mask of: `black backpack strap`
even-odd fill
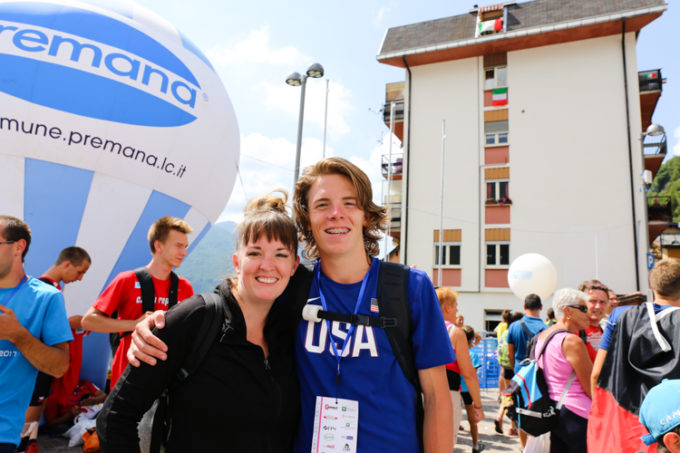
[[[408,295],[408,284],[410,268],[401,264],[382,261],[380,265],[378,276],[377,296],[379,310],[381,317],[396,319],[394,324],[384,328],[394,354],[405,376],[412,384],[416,390],[416,411],[417,429],[420,445],[420,450],[423,451],[423,431],[424,411],[423,400],[421,396],[422,391],[415,362],[415,356],[411,339],[413,327],[411,322],[410,303]]]
[[[568,330],[562,329],[556,329],[548,334],[548,335],[544,341],[543,347],[541,349],[539,353],[534,360],[538,361],[538,360],[543,354],[548,344],[553,337],[557,334],[563,332],[569,332]],[[536,347],[536,343],[534,343],[534,348]],[[537,334],[538,335],[541,333]]]
[[[172,307],[177,304],[178,300],[178,289],[179,279],[177,275],[171,270],[170,276],[171,282],[168,297],[168,309]]]
[[[199,329],[196,333],[192,347],[186,356],[182,367],[178,370],[174,380],[160,397],[152,423],[149,453],[160,453],[161,447],[167,444],[171,428],[170,399],[170,390],[175,389],[198,368],[211,346],[215,344],[220,334],[228,328],[231,320],[231,313],[221,295],[213,293],[211,294],[200,294],[206,306],[206,310]]]
[[[528,340],[527,341],[531,339],[532,337],[532,336],[526,325],[523,320],[520,320],[520,323]]]
[[[142,313],[155,311],[155,291],[152,277],[149,271],[146,267],[141,267],[134,271],[140,286],[142,301]]]
[[[206,306],[206,312],[203,318],[200,329],[197,333],[191,351],[187,356],[183,365],[178,372],[177,377],[178,384],[183,381],[198,368],[203,359],[210,348],[224,331],[229,328],[231,320],[231,314],[225,300],[220,294],[214,293],[200,295],[203,299]]]

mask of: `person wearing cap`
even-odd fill
[[[680,453],[680,379],[669,380],[665,378],[660,384],[652,388],[647,394],[641,406],[639,418],[640,422],[649,430],[649,434],[641,437],[642,441],[648,446],[657,443],[657,453]]]

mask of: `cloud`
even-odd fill
[[[206,53],[209,59],[217,66],[242,67],[249,67],[255,65],[266,65],[289,66],[303,63],[309,60],[299,49],[290,45],[276,48],[271,44],[270,30],[268,26],[263,26],[255,30],[250,31],[243,39],[234,43],[225,43],[210,48]]]
[[[374,20],[374,24],[379,26],[382,22],[385,16],[386,15],[390,13],[392,9],[391,5],[387,6],[380,7],[377,14]]]
[[[272,138],[256,133],[248,135],[241,137],[241,152],[238,176],[228,203],[217,222],[230,220],[236,222],[241,221],[244,205],[251,199],[277,189],[285,189],[292,198],[296,144],[284,138]],[[306,166],[312,164],[322,158],[323,144],[321,140],[311,138],[304,139],[301,148],[300,171]],[[328,146],[326,151],[329,156],[334,154],[334,150]]]
[[[350,99],[351,91],[340,83],[329,80],[327,134],[337,139],[350,133],[350,126],[345,119],[350,115],[353,109]],[[263,82],[258,86],[264,93],[264,105],[271,110],[284,112],[288,115],[296,117],[299,115],[300,94],[300,88],[288,86],[284,84]],[[326,95],[326,81],[321,79],[308,79],[306,86],[304,118],[306,125],[310,123],[322,129],[324,122]]]

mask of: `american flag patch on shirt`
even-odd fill
[[[378,313],[379,315],[379,308],[377,299],[373,298],[371,298],[370,311],[373,313]]]

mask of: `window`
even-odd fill
[[[442,245],[442,257],[443,267],[454,266],[460,266],[460,250],[461,246],[460,243],[451,243],[443,242]],[[434,251],[434,265],[439,268],[439,244],[435,244]]]
[[[487,146],[494,145],[503,145],[508,144],[508,132],[498,132],[496,133],[485,133],[486,138],[485,143]]]
[[[487,267],[504,266],[509,266],[510,262],[509,255],[509,243],[487,243],[487,254],[486,265]]]
[[[486,196],[487,200],[493,200],[497,201],[509,198],[509,181],[505,180],[500,180],[496,181],[486,181]]]
[[[485,90],[489,90],[494,88],[505,87],[507,86],[507,75],[506,66],[495,66],[497,67],[485,68]]]

